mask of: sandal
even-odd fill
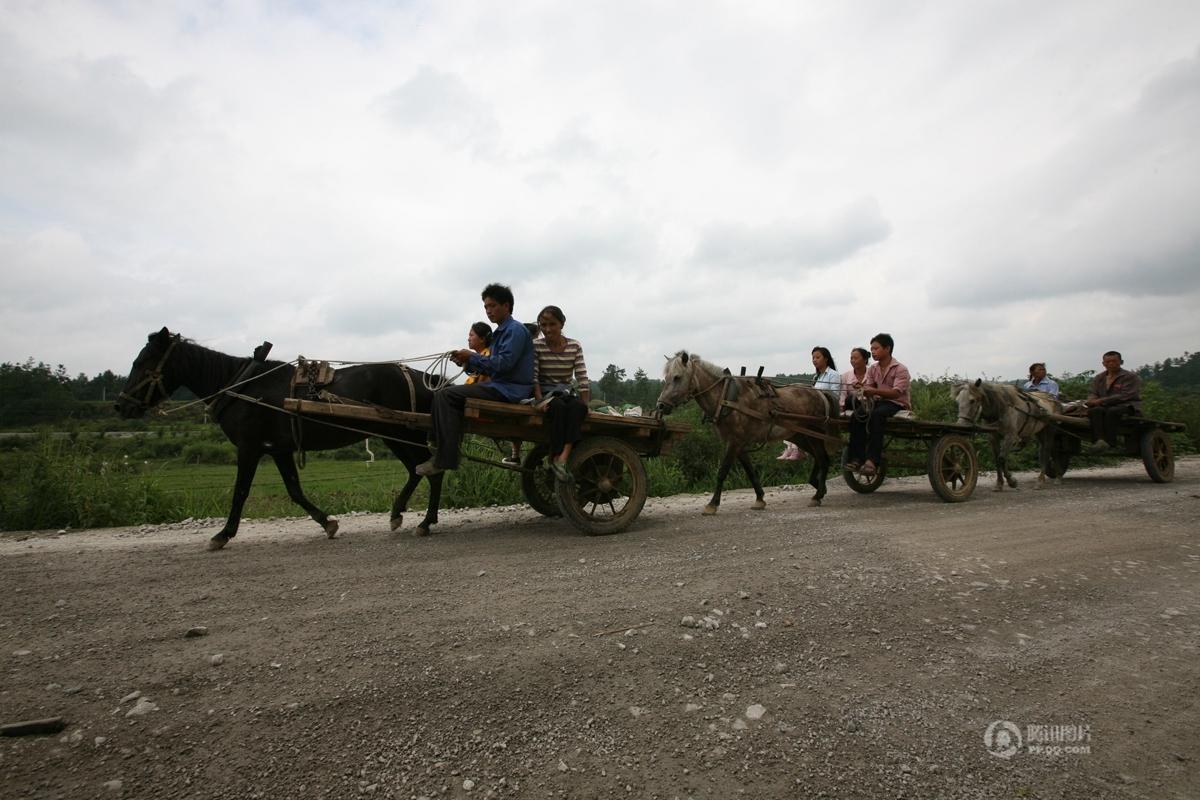
[[[564,483],[568,483],[573,482],[573,477],[570,472],[564,464],[557,462],[551,462],[550,467],[557,481]]]
[[[873,477],[876,473],[877,469],[874,463],[868,460],[862,467],[860,472],[862,476]]]
[[[856,461],[847,461],[843,466],[843,470],[851,472],[857,472],[860,470],[861,466],[860,462]]]

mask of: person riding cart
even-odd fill
[[[466,400],[472,398],[515,403],[532,396],[534,380],[534,359],[531,337],[526,327],[512,316],[514,298],[510,288],[499,284],[489,284],[481,293],[485,312],[489,320],[498,327],[494,330],[490,356],[483,356],[468,349],[457,350],[449,355],[452,361],[472,373],[486,375],[491,380],[464,385],[453,385],[438,389],[434,396],[430,440],[434,456],[416,468],[418,474],[426,476],[457,468],[463,432],[463,417]]]
[[[851,418],[847,469],[868,476],[874,475],[882,458],[884,431],[887,419],[902,411],[911,410],[911,400],[909,391],[910,377],[908,369],[891,356],[895,341],[888,333],[879,333],[870,340],[870,349],[875,362],[868,367],[861,395],[874,401],[869,415],[862,417],[857,414]]]
[[[1105,370],[1093,378],[1085,404],[1088,409],[1088,416],[1095,442],[1088,448],[1090,453],[1100,453],[1109,449],[1117,443],[1119,426],[1123,417],[1131,414],[1140,415],[1142,406],[1140,397],[1142,381],[1136,373],[1122,369],[1123,359],[1118,351],[1107,351],[1101,359]]]

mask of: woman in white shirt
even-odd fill
[[[814,388],[825,392],[831,396],[835,403],[839,403],[842,392],[842,377],[836,370],[836,365],[832,355],[828,348],[821,346],[813,348],[811,355],[816,377],[813,384]],[[795,444],[789,441],[785,441],[785,448],[777,460],[801,460],[806,456]]]

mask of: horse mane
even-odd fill
[[[176,351],[185,365],[184,370],[198,376],[205,384],[221,385],[227,382],[232,374],[236,372],[247,358],[230,355],[202,345],[191,339],[181,337]],[[284,362],[274,360],[269,360],[262,363],[268,368],[275,367]]]
[[[690,364],[694,363],[699,370],[706,373],[714,378],[721,377],[725,372],[725,368],[719,366],[711,362],[706,360],[699,355],[685,350],[680,350],[675,355],[672,360],[678,360],[685,359]]]

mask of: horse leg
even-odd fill
[[[810,452],[812,456],[812,466],[810,471],[808,483],[816,490],[808,505],[812,507],[819,507],[823,498],[827,493],[827,477],[831,462],[830,456],[823,443],[815,444]]]
[[[1004,488],[1004,478],[1006,455],[1000,437],[995,434],[989,436],[996,469],[996,484],[992,491],[998,492],[1002,492]]]
[[[1010,487],[1014,489],[1018,488],[1018,481],[1013,477],[1009,468],[1008,457],[1018,446],[1020,443],[1016,435],[1010,433],[1004,440],[1002,447],[1003,451],[1004,477]]]
[[[1045,488],[1046,481],[1050,467],[1050,463],[1052,443],[1052,431],[1048,436],[1047,429],[1041,432],[1038,437],[1038,449],[1039,473],[1036,488],[1040,490]]]
[[[753,464],[745,452],[738,452],[738,461],[747,475],[755,491],[756,496],[756,500],[752,506],[752,510],[764,510],[766,507],[764,496],[764,491],[762,487],[758,476]]]
[[[429,497],[426,513],[422,521],[413,533],[417,536],[428,536],[431,532],[431,526],[437,523],[444,475],[440,473],[428,477]]]
[[[390,515],[390,530],[394,532],[402,526],[404,513],[407,509],[407,504],[421,478],[415,471],[415,464],[403,462],[409,473],[408,480],[394,500]]]
[[[334,539],[338,530],[338,520],[330,518],[320,509],[308,500],[302,490],[297,469],[291,453],[274,453],[273,458],[287,490],[290,498],[304,509],[324,530],[328,538]]]
[[[237,453],[237,475],[229,514],[225,526],[209,540],[207,549],[211,551],[222,549],[237,533],[243,508],[251,487],[262,453],[256,449],[239,447]]]
[[[703,515],[715,515],[719,508],[723,484],[738,454],[737,448],[731,444],[728,447],[718,470],[717,481],[713,497],[703,511]]]

